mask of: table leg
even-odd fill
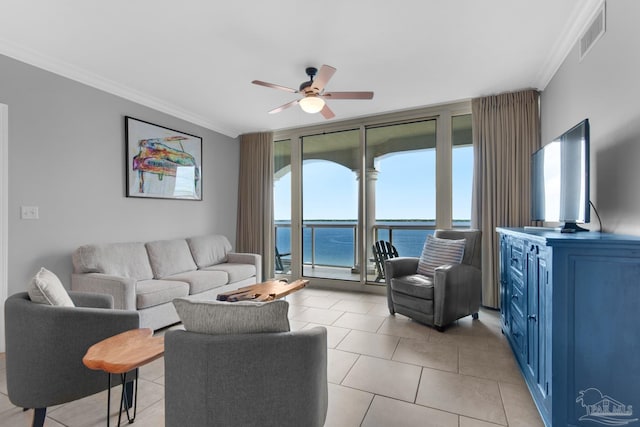
[[[138,375],[139,371],[136,367],[135,374],[135,392],[132,386],[131,394],[131,398],[134,403],[134,408],[133,419],[135,419],[137,411],[137,407],[138,389]]]
[[[127,373],[121,374],[122,388],[119,410],[118,422],[117,426],[120,426],[123,407],[126,412],[127,418],[129,424],[133,423],[135,419],[137,411],[137,399],[138,377],[138,369],[135,369],[135,377],[131,383],[127,383],[126,379]],[[129,409],[133,406],[133,416],[129,413]]]
[[[108,389],[107,387],[108,392],[107,411],[107,427],[109,427],[110,423],[110,413],[111,393],[111,374],[107,372],[108,378]]]

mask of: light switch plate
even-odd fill
[[[39,213],[38,206],[21,206],[21,219],[39,219]]]

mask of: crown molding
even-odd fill
[[[533,86],[540,90],[544,90],[572,50],[575,44],[582,35],[593,18],[605,1],[606,0],[583,0],[578,3],[571,14],[568,22],[565,26],[557,42],[556,42],[543,66],[538,73]]]
[[[60,60],[49,57],[29,48],[8,41],[0,38],[0,54],[53,73],[142,105],[203,127],[230,137],[236,138],[240,132],[236,129],[225,128],[199,115],[145,93],[141,92]]]

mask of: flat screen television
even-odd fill
[[[531,220],[563,223],[560,232],[589,231],[576,224],[590,222],[589,181],[589,121],[585,119],[534,153],[531,162]]]

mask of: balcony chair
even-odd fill
[[[285,274],[288,272],[291,262],[290,258],[285,258],[283,261],[283,257],[287,257],[291,255],[291,253],[280,253],[276,245],[275,250],[275,268],[276,272],[281,272]],[[286,264],[286,270],[284,269]]]
[[[419,258],[401,257],[385,260],[385,267],[388,308],[391,314],[400,313],[424,324],[433,326],[440,332],[444,331],[445,326],[458,319],[470,315],[477,320],[481,299],[482,286],[481,271],[481,232],[477,230],[436,230],[434,234],[435,238],[456,240],[464,239],[464,253],[460,263],[443,265],[434,269],[433,278],[417,273]]]
[[[82,359],[89,347],[99,341],[127,330],[138,328],[140,315],[136,312],[113,309],[113,298],[109,295],[74,292],[68,293],[76,307],[53,306],[32,302],[27,291],[11,295],[5,302],[6,356],[6,370],[8,397],[14,405],[25,408],[34,408],[33,426],[43,426],[47,408],[79,399],[107,389],[107,378],[104,372],[91,370],[83,365]],[[112,386],[120,383],[112,380]]]
[[[377,275],[375,281],[377,282],[385,278],[385,261],[388,259],[394,258],[399,256],[398,252],[394,246],[388,241],[381,240],[374,243],[372,248]]]

